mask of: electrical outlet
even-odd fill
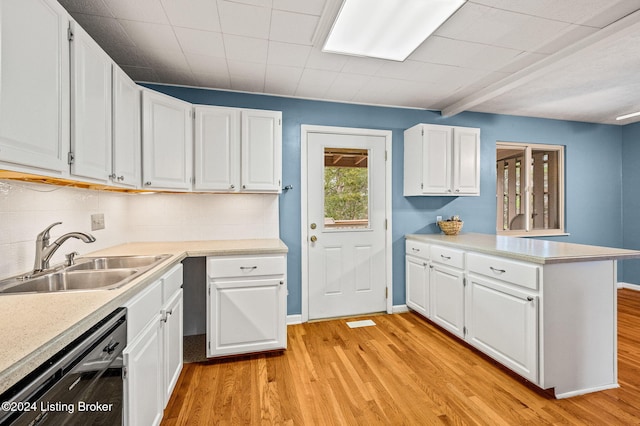
[[[436,218],[436,223],[437,223],[441,221],[442,221],[442,216],[438,215]]]
[[[105,228],[104,216],[105,215],[100,213],[98,214],[92,214],[91,217],[91,230],[93,231],[100,230]]]

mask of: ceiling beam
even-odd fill
[[[581,54],[596,53],[601,49],[602,45],[620,40],[626,37],[640,34],[640,9],[613,23],[575,43],[560,50],[523,69],[464,98],[442,109],[440,114],[444,117],[449,117],[470,109],[476,106],[512,90],[540,77],[559,69],[576,64],[576,56]]]

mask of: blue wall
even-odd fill
[[[623,194],[623,200],[622,219],[624,232],[623,239],[623,244],[625,248],[634,249],[640,249],[640,161],[640,123],[629,125],[623,127],[623,155],[622,162],[623,180],[622,184]],[[624,281],[637,284],[640,284],[640,259],[624,261]]]
[[[171,86],[148,85],[146,86],[192,103],[249,108],[278,110],[283,112],[283,185],[293,185],[294,190],[283,193],[280,198],[280,228],[281,238],[289,248],[288,281],[289,287],[288,314],[301,314],[301,299],[300,144],[300,125],[305,124],[393,130],[392,166],[393,216],[393,305],[405,304],[404,235],[408,233],[435,233],[435,215],[449,216],[457,213],[465,220],[464,231],[495,234],[496,199],[495,194],[495,141],[523,142],[565,145],[566,203],[566,226],[569,236],[554,237],[555,240],[616,247],[622,247],[622,127],[615,126],[478,113],[463,113],[444,120],[438,112],[421,110],[368,106]],[[403,197],[403,131],[418,123],[444,124],[481,128],[481,197]]]

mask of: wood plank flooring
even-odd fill
[[[186,364],[165,413],[162,425],[439,425],[640,425],[640,292],[620,289],[618,324],[619,388],[562,400],[555,400],[519,379],[484,356],[448,336],[438,328],[413,313],[373,316],[376,326],[350,329],[342,319],[288,326],[289,349],[285,352],[241,357],[200,363]]]

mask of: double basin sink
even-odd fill
[[[0,281],[0,294],[61,292],[70,291],[109,290],[121,287],[144,273],[171,255],[128,256],[90,257],[77,259],[75,264],[68,266],[60,266],[34,276],[21,276]]]

